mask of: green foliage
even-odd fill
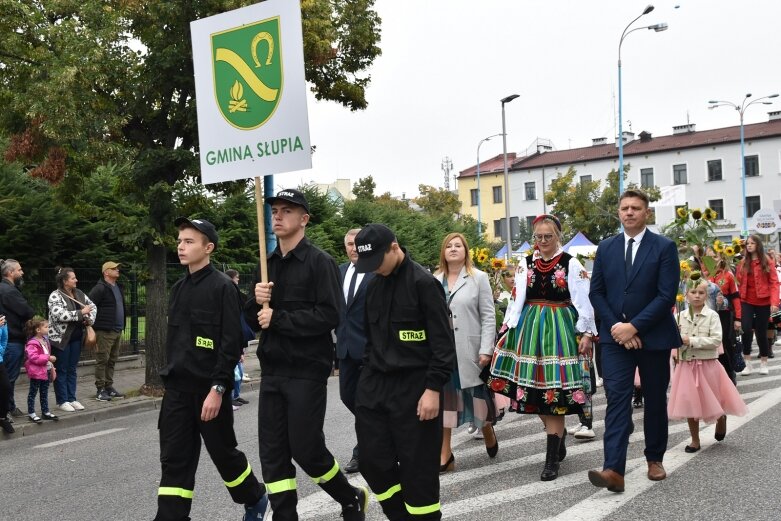
[[[353,185],[352,192],[356,199],[369,201],[373,201],[375,198],[374,192],[376,188],[376,184],[371,175],[364,178],[361,178]]]
[[[595,243],[616,233],[621,225],[618,216],[618,174],[614,169],[609,173],[605,185],[599,180],[580,182],[575,180],[577,171],[571,166],[566,173],[559,176],[551,182],[549,191],[545,193],[545,202],[555,208],[551,211],[561,220],[564,236],[571,237],[580,231]],[[658,200],[660,193],[658,188],[644,189],[652,201]],[[624,189],[639,189],[635,183],[624,184]],[[625,179],[630,166],[625,165]]]
[[[460,212],[461,207],[461,203],[458,199],[457,194],[448,190],[423,184],[419,184],[419,188],[420,196],[413,201],[420,206],[424,211],[432,215],[438,215],[453,216]]]

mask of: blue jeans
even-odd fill
[[[243,371],[243,365],[239,362],[236,367],[238,374],[239,378],[236,380],[234,380],[234,388],[232,392],[232,397],[234,400],[240,396],[240,392],[241,384],[244,372]]]
[[[71,402],[76,401],[76,386],[77,378],[76,369],[80,358],[81,348],[81,337],[80,339],[69,342],[64,349],[55,349],[53,354],[57,357],[55,364],[57,372],[57,377],[54,383],[54,387],[57,405],[60,405],[66,402]]]
[[[11,386],[10,391],[10,396],[8,404],[8,410],[13,412],[16,408],[14,396],[14,390],[15,382],[18,378],[24,356],[24,343],[8,342],[4,356],[3,361],[7,371],[9,381]]]

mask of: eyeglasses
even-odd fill
[[[554,238],[554,234],[534,234],[533,237],[536,241],[542,242],[546,242],[551,240]]]

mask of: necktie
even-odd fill
[[[353,272],[348,289],[347,304],[348,308],[352,304],[354,297],[355,289],[357,278],[358,273],[356,269],[353,269]]]
[[[633,261],[633,257],[632,253],[633,245],[635,241],[633,238],[630,238],[628,242],[626,250],[625,265],[625,272],[627,276],[630,274],[632,267]]]

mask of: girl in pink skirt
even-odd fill
[[[688,308],[680,313],[678,320],[683,344],[677,351],[673,349],[673,358],[678,362],[672,380],[672,385],[668,406],[668,415],[670,419],[687,419],[692,439],[690,444],[685,447],[685,452],[694,453],[700,449],[699,426],[700,418],[707,423],[717,422],[715,440],[722,441],[726,434],[726,414],[744,416],[748,409],[718,359],[718,351],[722,338],[722,329],[718,314],[706,306],[707,294],[707,280],[699,280],[687,291]]]

